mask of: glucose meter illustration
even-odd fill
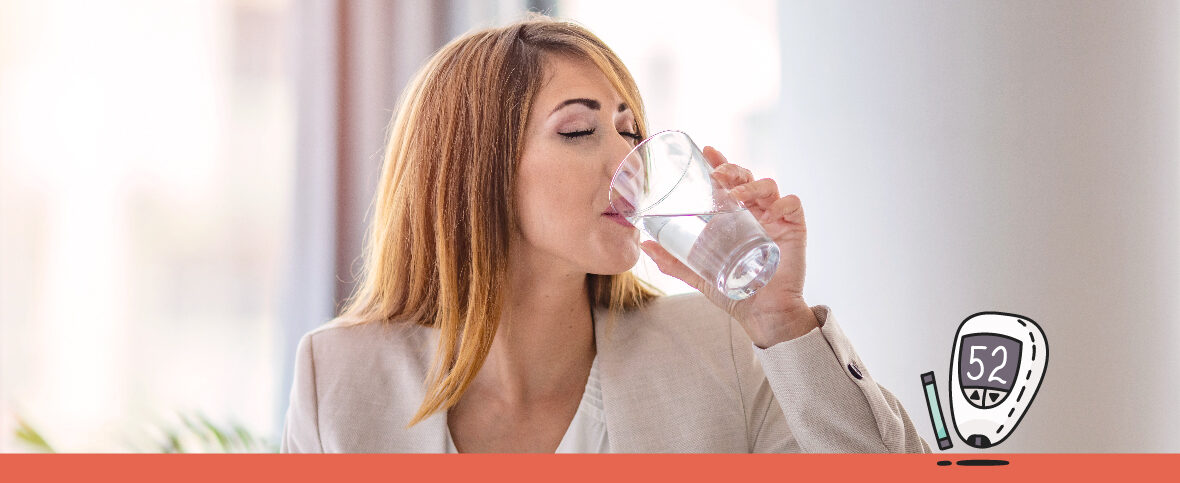
[[[998,312],[981,312],[971,316],[962,322],[956,334],[950,369],[951,418],[959,437],[969,445],[976,448],[987,448],[1000,444],[1012,433],[1029,408],[1043,380],[1048,358],[1048,345],[1043,330],[1033,320],[1020,315]]]

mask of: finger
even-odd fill
[[[779,194],[777,184],[773,179],[768,178],[764,178],[737,186],[731,192],[736,199],[744,203],[748,207],[754,206],[764,210],[769,208],[773,203],[779,199]],[[762,213],[756,213],[759,217]]]
[[[709,163],[711,167],[715,168],[728,162],[724,155],[721,154],[718,150],[711,146],[705,146],[702,152]]]
[[[695,273],[656,242],[649,240],[641,243],[641,247],[646,254],[654,261],[661,272],[678,279],[686,283],[695,289],[703,292],[702,287],[704,287],[703,280]]]
[[[712,177],[720,182],[724,188],[730,188],[753,180],[752,174],[749,170],[729,162],[725,156],[712,146],[707,146],[701,151],[710,165],[714,170],[711,174]]]
[[[719,181],[724,188],[730,188],[753,181],[752,171],[732,163],[726,163],[717,167],[713,172],[713,177]]]
[[[759,221],[763,223],[767,223],[784,222],[798,224],[805,224],[804,214],[800,199],[794,193],[773,202],[761,217]]]

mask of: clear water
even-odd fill
[[[735,300],[744,300],[768,282],[776,269],[780,254],[778,248],[765,234],[756,220],[747,209],[737,211],[708,214],[691,214],[667,216],[640,216],[629,220],[704,279],[715,284],[718,291]]]

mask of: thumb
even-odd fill
[[[695,289],[703,293],[705,285],[702,278],[694,272],[655,241],[648,240],[641,243],[640,245],[644,252],[654,261],[661,272],[678,279],[686,283]]]

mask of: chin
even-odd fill
[[[595,258],[593,263],[586,272],[598,275],[615,275],[623,273],[635,266],[639,259],[640,252],[637,242],[621,251],[617,250],[608,251],[604,250],[600,252],[604,255]]]

